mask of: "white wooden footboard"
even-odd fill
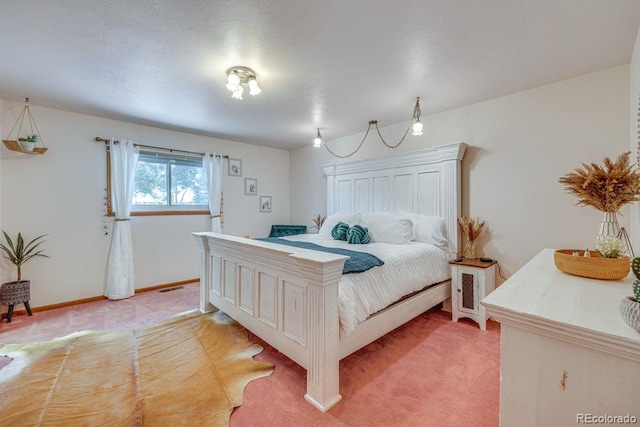
[[[341,399],[339,392],[339,329],[338,286],[346,256],[297,248],[214,233],[193,233],[201,249],[201,277],[200,310],[205,313],[218,308],[286,355],[307,370],[307,392],[304,398],[324,413]]]
[[[338,284],[346,257],[339,255],[212,233],[193,233],[201,249],[201,290],[200,311],[206,312],[219,308],[307,370],[307,391],[305,398],[321,411],[326,411],[340,400],[338,365],[339,360],[451,296],[450,281],[445,281],[377,313],[359,325],[351,335],[340,340],[339,331]],[[457,256],[460,238],[457,220],[461,213],[461,161],[467,146],[462,142],[397,155],[326,166],[324,170],[327,177],[327,213],[341,212],[410,211],[444,218],[448,233],[448,248],[451,259]]]

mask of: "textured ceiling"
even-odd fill
[[[377,119],[381,126],[408,121],[417,95],[424,115],[482,101],[629,62],[640,22],[640,0],[417,0],[413,1],[351,0],[269,0],[257,1],[137,0],[0,0],[0,99],[20,101],[29,95],[32,104],[261,145],[290,149],[310,144],[318,126],[328,140],[364,131],[369,120]],[[243,101],[232,100],[225,86],[225,70],[237,64],[254,68],[263,91],[257,98],[245,94]]]

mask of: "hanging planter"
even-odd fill
[[[35,142],[27,141],[23,141],[21,138],[19,141],[20,145],[24,151],[32,152],[35,148]]]
[[[26,151],[30,152],[34,151],[35,147],[35,143],[39,141],[39,137],[38,134],[33,133],[35,134],[27,134],[26,137],[22,137],[18,139],[18,141],[23,150]]]
[[[24,107],[8,135],[7,138],[2,140],[6,148],[11,151],[28,154],[43,154],[48,150],[45,146],[29,107],[29,98],[26,98]],[[41,147],[35,147],[38,142],[43,146]],[[14,135],[14,129],[16,132],[13,140],[11,135]],[[25,118],[28,119],[28,123],[25,123]]]

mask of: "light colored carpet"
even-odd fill
[[[0,354],[15,359],[0,371],[0,411],[4,425],[21,426],[115,425],[148,426],[208,425],[227,426],[233,408],[241,405],[244,388],[251,380],[270,375],[274,369],[271,363],[253,361],[252,357],[262,351],[262,347],[248,341],[245,329],[222,313],[204,314],[192,311],[171,318],[159,324],[133,331],[96,331],[80,332],[44,343],[10,344],[0,348]]]
[[[487,323],[487,331],[481,331],[476,323],[468,319],[462,319],[457,323],[451,321],[451,314],[437,309],[432,309],[340,361],[340,391],[343,400],[323,414],[303,399],[306,388],[306,371],[250,333],[249,339],[264,346],[265,350],[255,359],[272,363],[277,367],[269,378],[249,384],[245,390],[245,404],[235,410],[231,418],[230,426],[271,427],[275,426],[336,427],[493,427],[499,426],[500,325],[492,320]]]

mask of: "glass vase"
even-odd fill
[[[598,229],[596,238],[607,235],[611,235],[618,236],[620,230],[620,226],[617,219],[616,212],[604,212]]]
[[[464,246],[463,252],[463,256],[468,259],[476,259],[476,242],[467,240]]]

